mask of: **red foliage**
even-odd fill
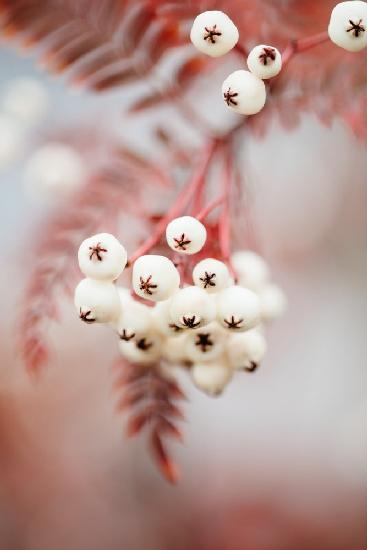
[[[171,483],[177,483],[179,472],[166,447],[164,440],[169,437],[182,442],[182,433],[176,425],[176,420],[183,420],[184,416],[174,401],[186,399],[184,394],[175,380],[164,374],[159,366],[147,367],[129,364],[120,360],[116,366],[120,374],[114,384],[115,390],[123,393],[117,404],[117,412],[132,411],[126,426],[126,433],[128,437],[136,436],[145,428],[149,429],[150,446],[155,460],[164,477]]]

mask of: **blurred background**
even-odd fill
[[[366,369],[367,233],[366,145],[338,117],[326,128],[312,112],[301,113],[299,123],[289,131],[273,118],[261,137],[249,132],[239,145],[238,158],[246,179],[257,236],[274,278],[286,292],[289,303],[288,311],[268,332],[269,352],[258,373],[237,378],[220,398],[210,399],[185,382],[189,400],[186,406],[185,443],[172,449],[182,468],[182,478],[177,487],[169,486],[152,466],[143,438],[129,441],[123,435],[123,419],[114,412],[111,365],[118,352],[114,336],[105,328],[84,326],[75,315],[73,304],[61,292],[58,301],[61,312],[59,324],[48,321],[43,329],[53,352],[37,383],[27,375],[19,350],[22,337],[18,322],[24,306],[24,291],[38,258],[37,242],[59,209],[65,208],[65,197],[29,186],[29,160],[40,145],[55,141],[74,145],[83,159],[80,168],[86,178],[107,141],[128,143],[130,148],[161,163],[164,153],[153,132],[157,119],[168,115],[183,150],[192,151],[203,142],[202,133],[168,106],[135,115],[123,115],[122,107],[136,96],[136,88],[113,90],[100,95],[67,87],[65,79],[47,75],[36,55],[30,56],[3,43],[0,50],[0,96],[5,100],[14,82],[30,77],[42,86],[41,114],[35,123],[15,128],[12,148],[0,155],[1,299],[0,319],[1,387],[0,412],[0,549],[5,550],[102,550],[178,550],[188,548],[202,550],[365,550],[367,546],[367,373]],[[209,120],[215,108],[217,129],[238,121],[221,108],[220,97],[209,95],[203,82],[190,99],[200,116]],[[124,227],[120,237],[131,253],[142,230],[137,223],[137,229]],[[238,62],[232,60],[209,75],[214,89]],[[0,116],[0,133],[6,126],[5,114]]]

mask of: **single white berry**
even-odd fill
[[[213,361],[223,354],[225,342],[227,336],[220,325],[216,321],[209,324],[194,331],[189,331],[187,335],[186,350],[187,356],[191,361],[200,363]]]
[[[259,324],[260,320],[260,304],[257,295],[251,290],[237,286],[232,286],[220,292],[217,296],[217,318],[221,325],[232,332],[240,332],[248,330]]]
[[[351,52],[357,52],[363,49],[367,46],[367,3],[359,0],[352,0],[337,4],[332,11],[328,29],[329,36],[332,42],[344,49]]]
[[[207,233],[204,225],[200,221],[193,217],[189,216],[183,216],[173,220],[167,225],[166,232],[166,237],[169,247],[176,252],[190,255],[199,252],[203,247],[206,241]]]
[[[150,332],[136,340],[132,340],[128,342],[120,339],[119,348],[121,353],[125,358],[131,362],[143,365],[147,365],[155,363],[160,358],[162,342],[161,336],[154,332]]]
[[[172,321],[175,325],[188,329],[196,329],[206,325],[214,320],[216,312],[216,306],[214,298],[203,290],[195,286],[187,286],[176,293],[172,298],[170,308],[170,313]]]
[[[5,92],[2,103],[2,110],[20,122],[28,125],[37,123],[44,115],[47,109],[48,103],[48,96],[45,87],[38,80],[27,77],[24,77],[11,81]]]
[[[145,255],[136,260],[133,267],[133,287],[136,294],[143,298],[156,302],[168,299],[171,296],[178,290],[180,282],[180,275],[173,262],[164,256],[156,255]]]
[[[150,331],[152,327],[152,320],[150,308],[132,299],[128,300],[130,301],[122,303],[121,313],[117,325],[117,331],[120,339],[127,342],[131,340],[137,341]]]
[[[87,324],[100,323],[115,323],[120,315],[121,309],[121,305],[118,292],[115,286],[111,283],[101,281],[97,281],[87,278],[80,281],[75,290],[74,301],[77,311],[81,320]]]
[[[21,155],[24,144],[24,136],[21,128],[18,123],[7,115],[0,114],[0,169],[4,169],[11,165]]]
[[[222,88],[223,100],[230,109],[242,115],[252,115],[261,111],[265,104],[266,100],[266,89],[263,81],[259,78],[250,72],[245,70],[237,70],[228,76],[226,80],[223,83]]]
[[[79,153],[69,146],[59,143],[48,143],[34,152],[28,161],[25,167],[24,174],[25,185],[30,192],[53,198],[55,195],[60,196],[66,196],[73,192],[82,185],[86,177],[86,171],[83,164],[83,161]]]
[[[270,321],[282,316],[285,311],[287,307],[287,299],[282,289],[277,286],[273,284],[268,284],[258,292],[259,302],[260,300],[261,319],[264,321]]]
[[[257,328],[243,333],[231,334],[226,342],[227,356],[230,364],[233,368],[238,370],[243,369],[250,371],[254,371],[259,365],[263,359],[266,353],[267,347],[266,341],[264,335]]]
[[[198,363],[193,366],[191,370],[191,376],[196,387],[211,396],[217,396],[221,394],[230,381],[233,375],[233,371],[230,366],[223,361],[219,361],[214,363]]]
[[[151,311],[151,315],[152,321],[156,330],[161,334],[165,336],[174,337],[181,335],[184,331],[184,329],[173,322],[170,313],[171,299],[168,300],[157,302],[154,307]]]
[[[215,293],[227,287],[230,282],[230,275],[226,264],[218,260],[212,258],[208,258],[201,261],[194,267],[193,274],[193,280],[195,285],[205,290],[209,293]]]
[[[188,333],[185,331],[182,335],[182,333],[176,337],[169,337],[163,340],[161,352],[162,357],[171,363],[178,365],[187,363],[189,360],[187,353],[187,343]]]
[[[268,79],[278,75],[282,67],[282,58],[279,50],[272,46],[264,45],[258,45],[253,48],[247,58],[247,64],[250,71],[259,78],[264,79]]]
[[[125,268],[127,261],[127,252],[120,242],[111,234],[107,233],[100,233],[85,239],[79,247],[78,255],[79,267],[85,276],[96,280],[113,281],[117,279]]]
[[[237,28],[233,22],[226,14],[221,11],[207,11],[198,15],[194,21],[191,29],[190,38],[195,47],[203,53],[213,57],[218,57],[227,53],[237,44],[239,37],[239,33]]]
[[[257,254],[249,250],[237,251],[232,255],[231,260],[234,269],[238,277],[238,281],[240,285],[249,288],[253,290],[257,290],[267,284],[269,277],[269,269],[263,258]]]

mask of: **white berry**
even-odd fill
[[[182,333],[176,337],[169,337],[164,340],[162,346],[161,353],[163,358],[172,363],[176,365],[186,363],[189,359],[187,353],[187,343],[188,333],[185,331],[182,335]]]
[[[267,348],[265,337],[259,330],[254,329],[243,333],[234,334],[230,335],[226,343],[227,351],[227,355],[230,365],[235,369],[245,369],[251,371],[255,370],[264,358]]]
[[[351,52],[357,52],[363,49],[367,46],[367,3],[363,1],[355,0],[338,3],[332,11],[328,30],[329,36],[332,42],[344,49]]]
[[[125,249],[122,245],[112,234],[106,233],[101,233],[85,239],[79,247],[78,255],[79,267],[85,276],[98,280],[113,281],[117,279],[125,268],[127,261],[127,254]]]
[[[259,324],[260,320],[260,304],[257,295],[251,290],[237,286],[231,286],[219,293],[217,297],[217,318],[221,325],[227,329],[234,332],[240,332],[248,330]]]
[[[42,118],[46,111],[48,102],[48,97],[45,87],[37,80],[32,78],[24,77],[12,81],[6,90],[2,104],[3,111],[16,119],[20,122],[27,124],[35,124]]]
[[[152,324],[152,320],[150,310],[148,307],[130,298],[129,302],[125,302],[122,306],[122,310],[118,321],[117,330],[120,339],[126,341],[134,340],[136,341],[140,339],[151,330]]]
[[[195,286],[189,286],[179,290],[172,298],[170,308],[170,313],[172,321],[175,325],[188,329],[196,329],[206,325],[215,319],[216,307],[214,299],[203,290]]]
[[[97,281],[87,278],[81,281],[77,286],[75,290],[74,301],[77,311],[81,320],[88,324],[99,323],[115,323],[120,315],[121,309],[121,305],[118,292],[115,286],[111,283],[101,281]]]
[[[268,79],[276,76],[281,71],[282,65],[282,59],[279,50],[272,46],[264,45],[258,45],[252,49],[247,59],[247,64],[250,71],[259,78],[264,79]]]
[[[221,394],[232,378],[233,372],[229,365],[224,362],[217,362],[213,363],[199,363],[194,365],[191,370],[191,374],[193,381],[197,388],[212,396],[216,396]]]
[[[227,287],[230,282],[230,275],[226,264],[218,260],[212,258],[208,258],[199,262],[195,267],[193,271],[193,278],[194,284],[209,293],[215,293]]]
[[[6,115],[0,114],[0,169],[5,169],[15,161],[16,161],[22,152],[24,143],[24,138],[23,133],[18,123],[8,116]]]
[[[287,299],[282,289],[277,286],[273,284],[269,284],[259,291],[258,295],[260,303],[261,315],[261,319],[264,321],[271,321],[281,316],[285,311],[287,307]]]
[[[253,290],[257,290],[264,286],[268,282],[269,276],[269,269],[266,263],[261,256],[249,250],[242,250],[244,251],[239,251],[233,254],[231,258],[231,262],[238,277],[240,285],[249,288]]]
[[[74,191],[82,185],[86,177],[86,171],[84,167],[82,159],[78,152],[66,145],[59,143],[50,143],[35,151],[29,159],[25,167],[24,176],[25,184],[29,191],[52,198],[56,195],[61,196],[66,196]]]
[[[228,76],[228,77],[223,83],[222,88],[223,100],[230,109],[240,114],[247,115],[252,115],[261,111],[265,104],[266,98],[266,89],[263,81],[259,78],[250,72],[245,70],[237,70]]]
[[[221,327],[217,322],[213,322],[194,331],[189,331],[187,336],[186,349],[188,358],[192,361],[201,363],[215,360],[223,354],[226,335]]]
[[[147,365],[155,363],[160,357],[162,341],[160,336],[156,333],[150,332],[136,340],[127,342],[122,340],[120,340],[119,348],[122,355],[131,362],[143,365]]]
[[[180,282],[180,277],[178,271],[171,260],[163,256],[157,255],[147,255],[139,257],[134,264],[133,271],[133,285],[135,293],[143,298],[153,301],[159,301],[166,300],[178,290]]]
[[[179,253],[191,255],[200,251],[203,247],[206,241],[207,233],[204,225],[200,221],[193,217],[189,216],[184,216],[173,220],[167,225],[166,232],[166,236],[167,242],[171,249]]]
[[[237,44],[239,37],[239,33],[237,28],[231,19],[224,13],[220,11],[207,11],[198,15],[195,19],[192,26],[190,36],[192,42],[199,51],[212,57],[218,57],[227,53]]]

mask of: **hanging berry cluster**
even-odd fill
[[[253,115],[259,113],[263,108],[266,102],[266,88],[263,81],[277,76],[281,71],[283,62],[281,53],[276,47],[268,45],[256,45],[247,56],[247,64],[248,70],[241,69],[233,72],[224,81],[222,87],[222,96],[225,103],[231,110],[243,115]],[[236,47],[239,39],[239,31],[231,19],[224,13],[220,11],[206,11],[197,16],[192,26],[190,37],[193,44],[201,52],[212,57],[223,56]],[[358,52],[367,46],[367,3],[359,0],[349,0],[338,4],[333,10],[328,29],[328,35],[332,42],[344,49],[351,52]],[[284,60],[288,62],[288,51]],[[323,34],[319,41],[325,40]]]

